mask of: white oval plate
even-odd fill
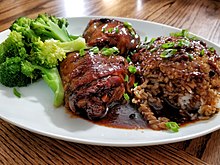
[[[0,117],[4,120],[17,126],[36,133],[54,138],[78,143],[98,145],[109,146],[142,146],[163,144],[176,142],[195,138],[209,133],[219,129],[220,127],[220,116],[219,114],[209,120],[193,123],[181,128],[178,133],[172,133],[168,131],[154,131],[149,129],[139,130],[120,129],[112,128],[96,125],[80,118],[72,118],[70,114],[66,113],[64,107],[56,109],[52,106],[53,100],[53,94],[43,81],[39,81],[29,86],[30,87],[18,88],[22,96],[20,99],[14,96],[12,88],[7,88],[1,85],[0,86]],[[116,19],[130,22],[136,30],[143,40],[146,35],[149,38],[165,35],[169,35],[169,33],[179,31],[179,29],[164,25],[140,20],[121,18],[116,18]],[[82,33],[90,19],[95,17],[77,17],[75,18],[69,18],[69,32],[72,34],[82,34]],[[0,43],[6,38],[9,33],[9,29],[0,33]],[[220,47],[204,39],[207,42],[209,46],[213,46],[220,54]]]

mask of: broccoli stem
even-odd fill
[[[35,70],[39,70],[41,73],[41,75],[46,84],[50,87],[54,94],[54,101],[53,103],[55,107],[58,107],[62,105],[64,101],[64,91],[61,78],[59,72],[57,68],[55,67],[51,69],[48,69],[38,65],[32,64],[28,61],[23,61],[21,67],[22,67],[21,69],[22,73],[28,77],[32,77]]]
[[[65,28],[61,28],[55,23],[50,20],[49,19],[47,23],[45,23],[43,19],[39,19],[42,21],[36,21],[32,23],[32,27],[37,35],[42,37],[43,36],[48,36],[46,37],[51,38],[62,41],[63,42],[71,41],[71,39],[66,29]],[[35,30],[36,29],[38,30]]]
[[[50,31],[49,35],[53,34],[52,35],[54,38],[64,42],[65,41],[70,41],[70,38],[67,31],[65,30],[67,29],[62,28],[64,29],[60,29],[54,22],[50,21],[49,22],[50,27],[49,25],[49,27],[45,26],[44,25],[45,29],[51,30]]]
[[[42,73],[42,77],[43,79],[46,83],[52,90],[54,93],[54,101],[53,103],[55,107],[58,107],[62,105],[64,100],[64,91],[61,79],[57,68],[48,69],[42,68],[40,68],[40,69]]]
[[[78,50],[86,48],[86,43],[84,38],[80,37],[77,38],[77,39],[67,42],[58,42],[57,45],[58,46],[63,49],[66,53],[76,51],[80,51]]]

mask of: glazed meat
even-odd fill
[[[110,106],[111,106],[115,103],[121,99],[125,91],[125,83],[124,78],[127,73],[127,62],[125,58],[120,56],[105,56],[101,54],[95,54],[87,52],[82,58],[78,53],[72,53],[68,54],[67,58],[60,64],[60,72],[64,87],[65,93],[65,106],[76,114],[79,114],[87,117],[92,120],[100,119],[105,116]]]
[[[213,48],[206,47],[206,43],[197,39],[196,40],[185,36],[171,36],[169,37],[160,37],[144,46],[140,51],[132,56],[133,61],[139,69],[139,74],[142,84],[141,84],[133,90],[135,98],[131,101],[138,105],[140,111],[153,129],[166,129],[165,123],[169,121],[174,121],[178,123],[200,119],[208,119],[220,111],[220,57]]]
[[[86,40],[88,46],[96,46],[101,47],[101,48],[106,46],[109,47],[116,46],[119,50],[121,55],[126,55],[130,50],[134,50],[140,42],[140,38],[130,24],[126,22],[116,21],[118,20],[110,19],[103,18],[101,19],[94,19],[89,22],[83,34],[83,36]]]

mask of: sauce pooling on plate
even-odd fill
[[[107,116],[100,120],[96,121],[91,121],[94,122],[96,124],[104,126],[116,128],[133,129],[143,129],[148,128],[148,125],[146,121],[144,120],[143,119],[139,112],[131,105],[130,104],[127,104],[123,105],[117,105],[111,108],[108,113]]]

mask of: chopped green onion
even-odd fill
[[[192,61],[194,59],[193,54],[188,54],[189,59]]]
[[[203,56],[205,53],[205,49],[203,49],[200,51],[200,55]]]
[[[187,38],[191,40],[198,40],[197,37],[189,34],[188,30],[184,29],[182,31],[174,33],[170,33],[170,36],[179,37],[183,37]]]
[[[93,47],[89,50],[95,54],[97,54],[99,52],[99,48],[96,46],[94,47]]]
[[[185,29],[183,29],[182,32],[182,36],[184,37],[188,37],[189,35],[189,31]]]
[[[148,39],[147,35],[144,40],[146,43]]]
[[[106,30],[105,26],[104,28],[103,26],[101,31],[102,31],[104,34]]]
[[[16,97],[21,98],[21,93],[15,88],[13,88],[13,93]]]
[[[208,51],[214,52],[216,50],[212,47],[208,48],[210,50]]]
[[[130,28],[132,28],[132,24],[128,22],[124,22],[124,26],[129,29]]]
[[[189,36],[187,37],[191,40],[195,40],[194,41],[199,39],[195,36]]]
[[[129,30],[132,36],[136,38],[136,35],[132,27],[132,24],[128,22],[124,22],[124,26]]]
[[[126,58],[128,63],[132,62],[131,61],[130,57],[128,55],[127,58]]]
[[[130,98],[128,94],[126,93],[123,94],[125,100],[128,101],[129,101]]]
[[[179,40],[177,45],[181,47],[184,46],[189,47],[190,45],[190,41],[189,41],[185,39],[180,39],[182,40]]]
[[[124,80],[126,82],[130,81],[129,80],[129,77],[126,73]]]
[[[134,87],[137,87],[138,86],[138,82],[136,82],[135,84],[134,82]]]
[[[176,54],[177,53],[177,49],[167,49],[163,51],[160,56],[162,58],[168,58]]]
[[[110,33],[112,33],[113,32],[113,28],[109,28],[108,31]]]
[[[159,49],[159,47],[155,47],[151,49],[150,52],[153,52]]]
[[[167,122],[166,124],[165,122],[166,127],[172,131],[174,132],[178,132],[179,130],[179,125],[175,122]]]
[[[102,54],[106,56],[109,56],[114,54],[118,54],[119,52],[118,48],[117,47],[113,47],[111,48],[103,48],[101,51]]]
[[[128,69],[130,73],[135,74],[137,70],[135,66],[131,65],[127,67],[129,68]]]
[[[175,44],[174,42],[167,42],[169,43],[165,43],[160,46],[165,49],[169,48],[173,48]]]
[[[157,38],[152,38],[148,44],[147,42],[146,49],[149,49],[156,39]]]
[[[170,36],[179,37],[187,37],[188,39],[189,34],[188,30],[184,29],[179,32],[174,33],[170,33]]]
[[[151,44],[154,43],[154,42],[156,39],[157,38],[152,38],[150,41]]]
[[[130,31],[132,36],[136,38],[137,38],[135,32],[132,30]]]
[[[80,49],[79,51],[79,55],[82,56],[86,55],[85,54],[85,50],[84,49]]]
[[[119,33],[119,31],[118,27],[115,27],[115,33]]]

